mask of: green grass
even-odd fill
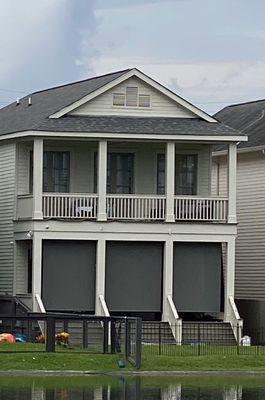
[[[237,347],[219,347],[214,346],[206,348],[202,347],[200,349],[189,346],[176,346],[167,348],[169,355],[158,355],[159,350],[157,346],[143,346],[141,371],[184,371],[239,370],[243,371],[252,370],[265,370],[265,349],[256,347],[240,348],[238,353]],[[45,353],[45,345],[31,343],[21,344],[17,343],[13,344],[3,343],[0,346],[0,353],[1,357],[0,370],[71,370],[82,371],[86,370],[102,372],[119,371],[118,362],[122,355],[100,354],[91,354],[84,350],[58,347],[57,345],[56,353]],[[134,371],[133,366],[127,360],[125,371]],[[206,350],[211,353],[206,355]],[[199,351],[201,355],[197,355]]]

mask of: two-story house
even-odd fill
[[[76,311],[102,315],[139,315],[148,320],[178,321],[210,315],[235,325],[239,318],[233,301],[234,289],[236,218],[236,146],[239,141],[245,141],[246,137],[232,128],[226,126],[136,69],[129,69],[34,93],[0,110],[0,292],[17,296],[35,311]],[[226,144],[228,151],[227,186],[227,196],[211,196],[212,145]]]
[[[237,190],[238,235],[236,245],[235,293],[235,297],[240,311],[245,321],[245,326],[254,340],[264,340],[265,314],[265,221],[265,186],[264,182],[265,170],[265,99],[227,106],[216,114],[216,118],[228,125],[245,133],[249,138],[248,142],[243,142],[238,145]],[[214,186],[216,190],[216,195],[222,195],[226,196],[227,192],[226,182],[223,178],[227,165],[227,153],[225,148],[220,148],[214,154],[213,173]],[[262,333],[263,339],[258,335]]]

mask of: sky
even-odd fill
[[[30,92],[130,67],[136,67],[199,107],[212,114],[230,104],[265,98],[265,0],[37,0],[0,0],[0,108]]]

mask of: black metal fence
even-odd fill
[[[142,336],[142,354],[147,356],[149,355],[182,356],[225,355],[265,355],[265,328],[260,336],[264,341],[254,342],[250,342],[244,338],[238,341],[239,332],[237,327],[235,328],[229,324],[211,323],[185,322],[182,326],[182,335],[181,342],[177,343],[174,334],[178,331],[179,327],[172,326],[171,329],[168,324],[161,322],[162,323],[147,324],[143,323]]]
[[[83,315],[46,313],[44,314],[31,313],[30,315],[18,315],[14,316],[0,315],[0,342],[16,341],[27,344],[27,346],[13,345],[0,345],[0,352],[5,351],[13,352],[14,351],[49,352],[68,351],[82,351],[99,354],[109,354],[120,353],[138,369],[141,364],[141,319],[130,317],[99,317]]]

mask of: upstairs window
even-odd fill
[[[126,87],[125,93],[114,93],[113,96],[113,104],[114,106],[125,107],[123,106],[129,107],[133,107],[150,108],[150,95],[144,94],[139,93],[138,87],[137,87],[130,86]]]
[[[175,195],[197,195],[197,176],[198,162],[198,158],[196,154],[176,154],[175,163]],[[157,194],[165,194],[165,156],[164,154],[158,154],[157,161]]]
[[[45,151],[43,158],[43,192],[62,192],[67,193],[69,192],[70,170],[70,152],[49,151]]]

